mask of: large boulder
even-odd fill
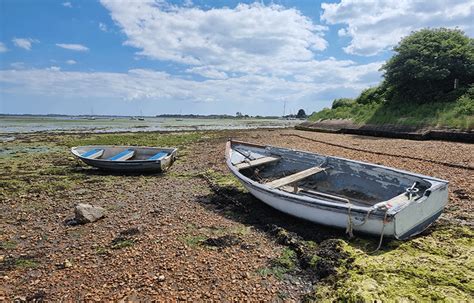
[[[75,220],[77,223],[84,224],[94,222],[104,217],[105,215],[105,209],[101,207],[93,206],[89,204],[85,204],[81,203],[75,206]]]

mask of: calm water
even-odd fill
[[[291,127],[302,122],[301,120],[265,119],[187,119],[165,118],[147,118],[143,121],[136,120],[132,120],[128,118],[98,118],[91,120],[81,117],[36,117],[32,116],[26,117],[18,116],[16,117],[10,116],[8,117],[0,117],[0,133],[5,139],[10,134],[19,133],[46,132],[111,132],[134,131],[167,131],[190,130],[211,130],[265,128],[280,128]]]

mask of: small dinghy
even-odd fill
[[[71,152],[85,163],[98,168],[106,170],[122,172],[159,172],[167,170],[174,163],[178,149],[166,148],[146,147],[124,146],[81,146],[71,148]]]
[[[228,141],[226,148],[226,162],[231,171],[251,194],[265,203],[285,213],[320,224],[345,228],[351,236],[353,230],[375,235],[392,237],[403,240],[420,233],[440,216],[448,200],[448,181],[378,165],[301,151],[234,141]]]

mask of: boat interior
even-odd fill
[[[231,162],[241,174],[259,183],[275,189],[301,196],[305,196],[338,203],[357,205],[363,207],[370,207],[379,203],[389,203],[393,206],[404,204],[412,200],[416,200],[429,193],[429,189],[432,185],[430,181],[418,176],[396,171],[388,168],[337,158],[273,147],[259,147],[233,143],[231,151]]]
[[[85,146],[82,147],[78,147],[73,150],[77,153],[76,154],[84,158],[91,159],[103,160],[116,161],[141,161],[146,160],[155,161],[160,160],[171,154],[172,150],[170,149],[162,149],[142,147],[138,148],[130,147],[117,147]]]

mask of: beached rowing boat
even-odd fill
[[[173,148],[143,147],[129,146],[82,146],[71,148],[71,152],[85,163],[98,168],[106,170],[122,172],[159,172],[167,170],[175,161],[177,153],[177,149]]]
[[[250,193],[265,203],[285,213],[324,225],[346,228],[349,234],[356,231],[383,236],[390,236],[399,239],[406,239],[423,231],[440,216],[448,200],[448,181],[374,164],[294,150],[235,141],[228,141],[226,148],[226,159],[228,167]]]

